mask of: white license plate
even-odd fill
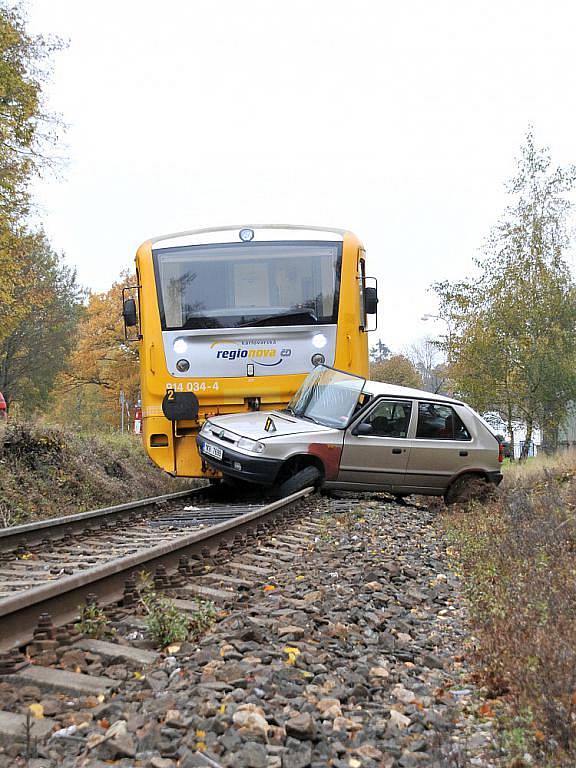
[[[211,456],[219,460],[221,460],[223,456],[223,450],[216,446],[207,443],[203,443],[203,453]]]

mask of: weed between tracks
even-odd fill
[[[136,607],[136,611],[144,614],[147,627],[150,638],[159,649],[188,640],[195,641],[214,623],[217,614],[215,606],[211,601],[196,600],[197,608],[193,613],[186,613],[179,610],[173,600],[155,590],[152,576],[143,570],[139,575],[137,589],[139,598]],[[95,639],[112,638],[116,635],[116,630],[111,627],[105,611],[95,603],[90,602],[79,607],[79,619],[75,626],[77,630],[87,637]]]
[[[87,603],[79,607],[79,621],[75,624],[75,628],[80,632],[90,638],[97,639],[101,639],[111,634],[109,626],[108,619],[104,610],[94,603]]]
[[[537,757],[539,765],[575,765],[576,755],[576,455],[564,453],[556,462],[550,461],[509,469],[503,491],[488,503],[471,505],[443,515],[469,604],[473,635],[477,638],[476,654],[481,670],[481,681],[488,686],[492,696],[501,698],[511,705],[503,725],[506,747],[520,754],[530,751]]]
[[[214,623],[216,616],[216,609],[213,603],[209,601],[196,600],[197,608],[192,614],[185,613],[179,610],[171,599],[157,592],[154,588],[150,574],[141,571],[138,586],[140,598],[140,603],[146,615],[146,622],[151,638],[160,649],[175,643],[181,643],[188,639],[195,640]]]

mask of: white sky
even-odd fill
[[[356,232],[367,246],[368,272],[378,277],[380,291],[379,336],[395,350],[428,333],[442,333],[442,325],[422,322],[421,315],[436,311],[434,296],[426,290],[433,281],[470,274],[472,258],[505,204],[503,181],[509,177],[529,122],[534,125],[537,142],[550,145],[555,163],[576,162],[575,6],[567,1],[502,0],[498,2],[337,0],[98,0],[28,0],[31,29],[70,39],[69,49],[56,55],[49,104],[69,125],[65,140],[69,162],[60,178],[42,181],[38,192],[43,220],[51,242],[77,267],[80,281],[95,290],[106,290],[124,267],[131,266],[137,245],[150,236],[196,227],[230,223],[299,223],[340,226]]]

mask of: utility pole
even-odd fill
[[[125,394],[123,390],[122,391],[121,389],[119,398],[121,413],[121,432],[123,435],[124,431],[124,420],[125,398]]]

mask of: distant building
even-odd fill
[[[511,436],[508,430],[507,424],[496,411],[483,414],[483,416],[496,433],[503,435],[507,441],[511,441]],[[520,421],[514,422],[514,458],[518,460],[524,447],[526,436],[526,425]],[[532,434],[532,439],[528,451],[528,456],[536,456],[540,450],[543,441],[540,428],[534,427]]]

